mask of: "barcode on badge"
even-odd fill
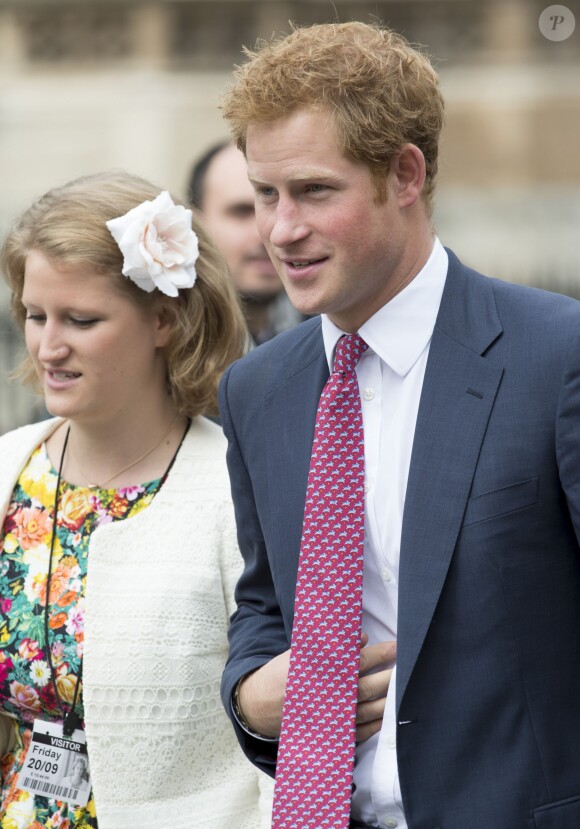
[[[24,783],[26,787],[40,792],[43,794],[52,796],[69,798],[73,801],[78,798],[78,790],[69,789],[69,788],[41,781],[38,781],[32,778],[25,778]]]

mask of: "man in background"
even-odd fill
[[[242,153],[231,142],[222,142],[212,147],[195,163],[190,177],[188,197],[192,206],[199,211],[207,229],[226,260],[233,280],[242,302],[243,311],[254,345],[260,344],[306,319],[292,305],[259,236],[255,221],[254,192],[248,180],[246,162]]]

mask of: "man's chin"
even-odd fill
[[[263,306],[268,305],[275,301],[283,292],[283,288],[279,285],[275,290],[273,289],[267,290],[263,289],[255,291],[239,291],[239,295],[242,302],[247,305],[258,306]]]

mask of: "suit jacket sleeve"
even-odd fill
[[[242,677],[255,670],[289,647],[288,637],[275,591],[251,475],[245,460],[242,443],[236,429],[235,413],[245,410],[250,402],[251,388],[242,381],[236,382],[235,373],[239,364],[235,364],[225,373],[220,386],[220,411],[224,432],[228,440],[227,458],[236,517],[239,547],[244,560],[244,569],[235,591],[237,608],[232,617],[229,633],[230,654],[222,680],[222,701],[233,723],[240,745],[251,761],[270,774],[274,774],[277,743],[256,739],[241,729],[232,712],[232,693]]]

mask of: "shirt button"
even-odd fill
[[[363,396],[364,400],[368,401],[372,400],[375,396],[375,390],[369,387],[363,390]]]
[[[387,743],[388,747],[392,749],[396,748],[396,738],[393,736],[389,736],[387,739]]]
[[[364,486],[364,493],[367,494],[369,493],[371,487],[369,482],[365,481]]]
[[[386,567],[382,571],[382,576],[384,581],[388,583],[392,582],[392,576],[390,572]]]
[[[398,826],[398,822],[396,818],[390,816],[384,819],[384,826],[389,828],[387,829],[394,829]]]

